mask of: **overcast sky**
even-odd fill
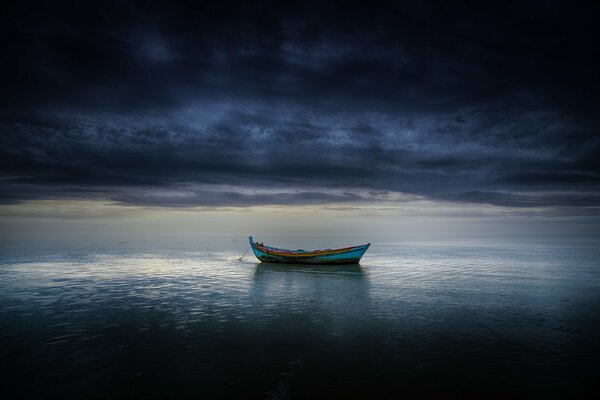
[[[0,207],[6,215],[27,204],[44,204],[49,215],[55,212],[48,203],[92,201],[113,206],[175,208],[206,207],[307,206],[334,207],[352,214],[353,207],[403,207],[408,204],[435,204],[474,215],[491,207],[515,215],[586,218],[600,216],[600,33],[598,8],[572,1],[469,2],[367,2],[363,4],[303,1],[294,6],[280,2],[201,2],[190,8],[170,3],[114,1],[91,7],[87,2],[33,4],[12,1],[1,6],[0,119]]]

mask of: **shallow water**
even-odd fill
[[[192,397],[279,398],[418,395],[435,393],[498,396],[593,395],[598,389],[600,350],[600,251],[597,243],[472,240],[414,240],[383,238],[374,242],[360,266],[326,268],[261,264],[249,253],[242,262],[235,261],[245,249],[244,241],[214,239],[211,245],[138,243],[3,245],[0,262],[0,358],[4,392],[23,397],[46,396],[81,398],[188,398]],[[296,242],[305,248],[314,243],[297,238],[271,242],[277,246]]]

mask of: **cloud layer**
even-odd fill
[[[554,208],[585,215],[600,207],[600,123],[597,116],[600,88],[596,19],[598,10],[560,2],[529,5],[521,2],[469,7],[420,3],[411,5],[393,3],[368,8],[343,4],[283,6],[278,3],[249,6],[231,3],[204,4],[191,9],[175,5],[108,2],[93,9],[55,4],[37,7],[8,5],[1,24],[4,53],[0,121],[0,201],[5,204],[42,199],[106,199],[125,204],[178,207],[197,206],[245,206],[265,204],[314,204],[395,201],[405,195],[434,200],[524,208]]]

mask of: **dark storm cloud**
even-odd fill
[[[445,200],[484,203],[507,207],[519,207],[524,208],[533,207],[556,206],[571,206],[592,207],[600,205],[600,195],[596,194],[554,194],[536,195],[526,194],[528,195],[519,194],[496,192],[474,191],[470,191],[457,194],[440,196]]]
[[[435,199],[516,207],[569,207],[581,210],[599,206],[600,150],[598,111],[600,87],[596,20],[597,10],[570,2],[508,3],[477,5],[417,2],[370,5],[304,3],[300,5],[205,3],[188,9],[174,4],[105,2],[96,6],[55,3],[37,6],[11,3],[2,10],[2,38],[0,140],[3,204],[33,199],[72,198],[107,199],[127,204],[174,206],[213,205],[303,204],[381,200],[368,192],[403,192]],[[207,190],[211,185],[225,185],[231,189]]]

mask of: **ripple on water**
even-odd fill
[[[83,368],[100,369],[99,375],[124,372],[114,363],[124,359],[138,370],[146,365],[177,382],[177,375],[167,375],[184,365],[220,382],[215,370],[239,377],[235,365],[242,365],[258,381],[280,376],[279,364],[306,378],[313,369],[332,375],[341,363],[365,374],[385,368],[411,375],[420,370],[437,377],[436,366],[442,365],[447,370],[491,371],[508,372],[511,366],[528,377],[536,371],[561,380],[560,372],[578,361],[596,361],[590,354],[598,342],[599,277],[598,254],[594,251],[518,246],[514,247],[410,243],[388,243],[379,247],[375,244],[360,266],[323,268],[261,264],[247,259],[238,263],[239,250],[221,251],[116,252],[38,256],[31,259],[4,257],[0,266],[0,340],[3,359],[19,365],[16,371],[31,372],[32,366],[53,360],[70,372],[68,363],[84,363]],[[144,357],[153,353],[155,363]]]

